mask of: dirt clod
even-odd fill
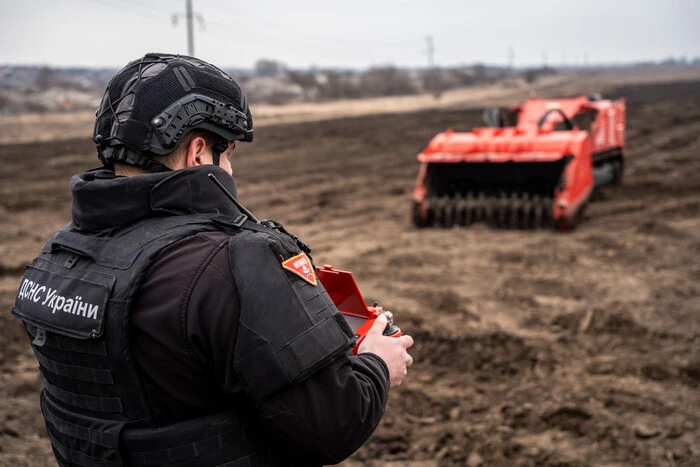
[[[661,434],[660,430],[652,426],[647,425],[642,423],[638,423],[633,427],[635,435],[639,438],[644,439],[648,439],[653,438]]]

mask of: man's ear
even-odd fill
[[[187,151],[186,166],[189,168],[212,163],[208,160],[212,157],[207,150],[207,145],[205,140],[200,137],[195,137],[189,144]]]

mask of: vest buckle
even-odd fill
[[[248,216],[244,214],[240,213],[232,220],[231,224],[236,227],[240,227],[248,220]]]
[[[31,343],[33,346],[37,347],[41,347],[45,344],[46,340],[46,333],[45,329],[37,328],[35,337],[34,338]]]

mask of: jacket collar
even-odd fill
[[[169,172],[123,177],[116,176],[113,171],[104,168],[92,170],[73,176],[71,180],[73,227],[81,231],[94,232],[110,230],[126,226],[143,219],[154,217],[209,213],[227,215],[234,215],[239,213],[237,208],[213,181],[208,178],[209,173],[213,173],[232,195],[237,198],[237,188],[234,179],[219,166],[207,165]]]

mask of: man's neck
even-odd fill
[[[117,176],[131,176],[147,174],[148,172],[144,169],[126,164],[115,163],[114,166],[114,171]]]

